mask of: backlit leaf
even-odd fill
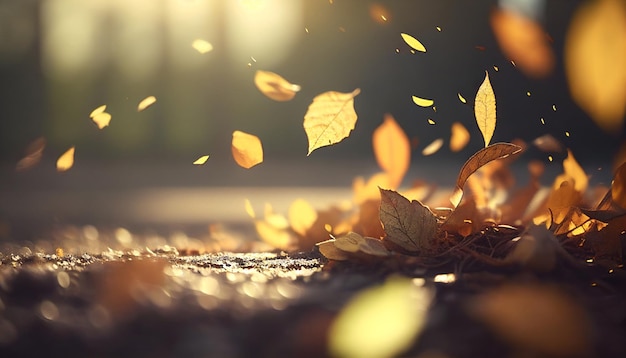
[[[239,166],[248,169],[263,162],[263,150],[261,141],[257,136],[236,130],[238,131],[233,131],[232,144],[231,148],[233,157]]]
[[[334,241],[335,246],[342,251],[350,253],[363,253],[372,256],[385,257],[390,255],[390,253],[385,247],[381,240],[370,237],[366,237],[354,232],[350,232],[346,234],[338,237]]]
[[[469,177],[471,175],[481,167],[494,160],[505,158],[521,151],[522,147],[509,143],[495,143],[478,151],[466,161],[461,169],[457,178],[455,192],[451,201],[455,207],[457,206],[461,200],[465,183]]]
[[[254,82],[259,91],[269,98],[278,101],[288,101],[294,98],[296,94],[302,88],[298,85],[292,84],[279,75],[275,73],[267,71],[262,71],[258,70],[255,75]]]
[[[213,50],[213,45],[210,43],[204,40],[200,39],[197,39],[192,42],[192,47],[199,52],[199,53],[204,54]]]
[[[614,176],[613,182],[611,188],[611,193],[613,201],[621,207],[621,208],[626,209],[626,163],[622,163],[617,170]]]
[[[486,76],[476,95],[474,108],[476,120],[479,128],[483,136],[486,148],[488,146],[495,130],[496,122],[496,101],[494,92],[489,80],[488,72],[486,71]]]
[[[303,199],[296,199],[290,206],[288,210],[288,218],[291,228],[297,233],[303,236],[307,236],[307,231],[311,228],[316,221],[318,217],[317,211],[313,207],[309,202]]]
[[[410,165],[410,143],[408,137],[391,115],[387,114],[383,122],[374,132],[372,138],[374,153],[379,166],[383,170],[389,175],[389,179],[391,184],[391,188],[395,189],[400,185]]]
[[[353,181],[354,203],[361,204],[369,200],[380,200],[380,193],[379,188],[390,189],[393,187],[390,176],[387,172],[380,172],[371,176],[367,181],[362,177],[358,177]]]
[[[57,171],[62,172],[69,170],[73,165],[74,163],[74,158],[75,148],[74,146],[70,148],[58,158],[56,165],[57,169]]]
[[[426,49],[422,43],[411,35],[405,33],[401,33],[401,36],[405,43],[413,49],[417,51],[424,52],[426,52]]]
[[[307,157],[313,151],[321,147],[335,144],[347,138],[356,125],[357,115],[354,109],[354,97],[360,93],[360,89],[356,88],[352,93],[344,93],[332,91],[323,93],[315,97],[309,106],[304,118],[303,126],[308,138],[308,150]]]
[[[193,162],[194,165],[201,165],[205,164],[208,159],[209,159],[209,155],[205,155],[200,157]]]
[[[380,189],[381,195],[380,220],[383,224],[386,235],[385,239],[407,251],[414,253],[426,251],[432,248],[432,243],[436,236],[437,228],[437,222],[436,218],[430,210],[417,201],[410,201],[394,191],[390,190]]]
[[[137,111],[140,112],[144,110],[156,102],[156,97],[154,96],[149,96],[145,98],[138,104]]]
[[[93,122],[97,125],[99,129],[103,129],[103,128],[108,126],[110,122],[112,117],[109,113],[105,112],[100,112],[102,113],[98,113],[92,117]]]
[[[427,156],[431,155],[435,153],[440,150],[440,148],[443,146],[444,140],[440,138],[438,139],[437,139],[432,142],[422,150],[422,155]]]
[[[331,260],[341,261],[346,260],[350,258],[349,254],[339,249],[335,245],[335,239],[330,239],[325,241],[317,243],[316,245],[322,255]]]
[[[589,179],[587,175],[579,164],[574,157],[572,152],[568,148],[568,154],[563,163],[564,173],[574,181],[574,187],[577,192],[583,193],[587,188]]]
[[[565,64],[567,77],[571,94],[577,104],[589,114],[599,127],[610,133],[621,133],[626,107],[626,39],[626,7],[621,0],[599,0],[582,4],[574,16],[567,34],[565,46]]]
[[[457,152],[462,150],[469,142],[470,138],[470,134],[464,125],[459,122],[454,122],[451,127],[450,150],[453,152]]]
[[[416,96],[412,96],[412,99],[415,104],[422,107],[429,107],[433,105],[434,103],[434,101],[430,99],[421,98]]]

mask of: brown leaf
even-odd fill
[[[596,255],[595,256],[599,258],[608,258],[616,260],[619,263],[623,263],[624,257],[626,253],[626,215],[622,215],[609,220],[607,226],[594,235],[590,238],[592,246]]]
[[[531,225],[525,233],[516,243],[515,248],[507,256],[505,260],[507,262],[520,265],[524,267],[540,273],[549,272],[554,269],[556,265],[557,255],[560,245],[553,233],[544,226]]]
[[[315,97],[309,106],[304,118],[303,125],[309,142],[307,157],[313,151],[321,147],[335,144],[347,138],[356,125],[357,115],[354,109],[354,97],[360,93],[360,89],[356,88],[352,93],[344,93],[332,91],[323,93]]]
[[[244,168],[248,169],[263,162],[263,150],[261,141],[257,136],[239,131],[234,131],[232,141],[232,154],[237,164]]]
[[[626,163],[622,163],[619,167],[615,173],[613,182],[611,188],[612,200],[622,208],[626,210]]]
[[[484,139],[485,147],[488,146],[495,130],[496,122],[496,101],[494,92],[489,80],[488,72],[485,70],[485,78],[478,90],[476,95],[474,108],[476,121]]]
[[[396,189],[401,183],[410,165],[410,151],[411,151],[409,139],[403,130],[390,114],[386,114],[384,121],[374,132],[372,138],[374,153],[379,166],[384,171],[388,174],[391,186],[390,189]]]
[[[459,122],[454,122],[451,127],[451,136],[449,146],[451,151],[456,152],[461,151],[469,142],[470,138],[470,134],[464,125]]]
[[[317,243],[316,245],[321,253],[328,259],[333,260],[340,261],[347,260],[350,258],[349,254],[339,249],[335,245],[335,239],[330,239],[325,241]]]
[[[385,239],[409,252],[416,253],[432,250],[437,231],[437,222],[436,218],[430,210],[417,201],[408,202],[410,201],[394,191],[381,189],[381,196],[380,219],[384,227],[386,235]]]
[[[509,143],[495,143],[478,151],[467,160],[460,171],[456,183],[455,193],[451,201],[455,207],[460,203],[462,197],[464,184],[470,176],[477,170],[486,164],[494,160],[501,159],[520,152],[522,147]]]
[[[69,170],[73,165],[74,163],[74,159],[75,147],[73,146],[69,149],[59,157],[56,164],[57,170],[57,171],[62,172]]]
[[[258,70],[255,75],[254,82],[259,91],[269,98],[276,101],[288,101],[294,98],[296,94],[302,88],[298,85],[292,84],[278,74],[271,72]]]
[[[380,198],[369,200],[367,200],[359,205],[358,217],[358,221],[356,225],[361,233],[364,235],[377,238],[382,238],[385,232],[379,218],[380,202]],[[380,197],[380,193],[377,195]]]

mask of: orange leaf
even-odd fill
[[[73,146],[64,153],[59,157],[56,164],[57,168],[57,171],[62,172],[69,170],[73,165],[74,163],[74,159],[75,147]]]
[[[248,169],[263,162],[263,150],[261,141],[257,136],[239,131],[234,131],[232,141],[232,154],[237,164],[244,168]]]
[[[408,202],[410,201],[394,191],[381,189],[381,196],[380,219],[383,224],[386,234],[385,239],[407,251],[414,253],[432,250],[432,242],[436,239],[437,226],[437,222],[436,218],[430,210],[417,201]]]
[[[298,85],[292,84],[279,75],[275,73],[267,71],[262,71],[258,70],[255,75],[254,82],[259,91],[269,98],[278,101],[288,101],[294,98],[296,94],[302,88]]]
[[[563,164],[565,175],[574,180],[574,189],[580,193],[583,193],[587,188],[589,179],[584,171],[574,157],[571,151],[568,148],[568,156],[564,159]]]
[[[315,97],[309,106],[304,118],[303,125],[308,138],[309,146],[307,156],[313,151],[321,147],[335,144],[347,138],[356,125],[357,115],[354,109],[354,97],[360,93],[360,89],[356,89],[350,93],[344,93],[332,91],[323,93]]]
[[[361,204],[369,200],[380,200],[380,193],[379,188],[388,189],[392,189],[391,180],[389,174],[385,172],[379,172],[370,177],[367,182],[362,177],[358,177],[353,181],[354,203]]]
[[[470,138],[470,134],[464,125],[459,122],[454,122],[451,127],[450,150],[454,152],[457,152],[463,149],[469,142]]]
[[[489,80],[488,72],[485,70],[485,78],[478,90],[475,99],[475,104],[474,108],[476,121],[484,139],[485,147],[488,146],[495,130],[496,122],[496,101],[494,92]]]
[[[401,183],[410,165],[410,143],[408,137],[391,115],[387,114],[383,123],[374,131],[372,139],[375,156],[379,166],[383,170],[389,175],[391,189],[397,188]]]

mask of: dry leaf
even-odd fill
[[[486,75],[484,80],[478,90],[476,95],[474,108],[476,120],[479,128],[483,136],[486,148],[488,146],[495,130],[496,122],[496,101],[494,92],[489,80],[488,72],[485,71]]]
[[[451,127],[450,150],[454,152],[460,151],[469,143],[470,139],[470,134],[464,125],[459,122],[454,122]]]
[[[599,0],[591,2],[587,2],[581,6],[574,16],[567,34],[565,46],[565,64],[567,77],[571,94],[577,104],[589,114],[599,127],[610,133],[621,133],[626,107],[626,39],[626,9],[622,0]]]
[[[486,164],[494,160],[501,159],[520,152],[522,147],[509,143],[496,143],[480,150],[467,160],[461,169],[456,184],[455,193],[451,199],[451,201],[455,207],[459,205],[463,192],[463,188],[467,179],[471,175],[477,170]]]
[[[97,115],[104,112],[105,111],[107,106],[105,105],[101,105],[92,111],[89,116],[90,118],[94,118]]]
[[[383,123],[374,132],[372,138],[374,153],[379,167],[388,174],[391,186],[389,189],[396,189],[401,183],[410,165],[410,143],[408,137],[391,115],[387,114]]]
[[[626,209],[626,163],[622,163],[616,171],[614,177],[611,187],[611,193],[613,202],[620,206],[622,209]]]
[[[267,71],[260,71],[260,70],[255,73],[254,82],[259,91],[269,98],[276,101],[288,101],[294,98],[296,94],[302,88],[298,85],[292,84],[279,75],[275,73]]]
[[[64,153],[59,157],[56,164],[57,170],[57,171],[62,172],[69,170],[73,165],[74,163],[74,159],[75,147],[73,146]]]
[[[440,148],[443,146],[444,140],[440,138],[438,139],[437,139],[432,142],[422,150],[422,155],[427,156],[431,155],[435,153],[440,150]]]
[[[194,165],[202,165],[206,163],[209,158],[209,155],[205,155],[200,157],[193,162]]]
[[[442,225],[441,230],[446,232],[460,235],[466,237],[484,228],[484,218],[477,208],[476,202],[471,198],[462,203],[449,214]]]
[[[466,103],[466,99],[459,93],[457,94],[460,101],[465,104]]]
[[[433,105],[434,103],[434,101],[430,99],[421,98],[416,96],[412,96],[412,99],[415,104],[422,107],[429,107]]]
[[[103,129],[103,128],[108,126],[110,122],[112,117],[109,113],[105,112],[100,112],[102,113],[98,113],[92,117],[93,122],[97,125],[99,129]]]
[[[515,65],[526,74],[533,77],[545,77],[552,71],[555,61],[553,52],[549,45],[547,36],[541,25],[532,19],[511,11],[498,9],[491,13],[491,25],[494,33],[503,52],[508,59],[514,61]]]
[[[26,149],[26,152],[24,157],[17,162],[16,167],[16,171],[20,171],[27,170],[33,167],[39,163],[41,159],[46,145],[46,141],[44,137],[39,137],[30,143]]]
[[[365,201],[359,205],[358,216],[358,220],[354,227],[357,230],[364,235],[377,238],[382,238],[385,233],[379,218],[380,202],[380,193],[379,191],[377,198]]]
[[[401,36],[405,43],[413,49],[420,52],[426,52],[426,49],[422,43],[412,36],[408,34],[405,33],[401,33]]]
[[[381,189],[381,196],[380,219],[383,224],[386,234],[385,240],[394,244],[411,253],[417,253],[431,250],[434,241],[436,237],[437,227],[437,222],[436,218],[430,210],[417,201],[408,202],[410,201],[394,191]]]
[[[290,206],[288,210],[288,219],[291,227],[294,231],[302,236],[306,236],[307,232],[313,225],[316,221],[318,217],[317,211],[313,207],[309,202],[303,199],[296,199]]]
[[[339,249],[335,245],[335,239],[330,239],[325,241],[317,243],[316,245],[319,250],[327,259],[339,261],[347,260],[350,258],[349,254]]]
[[[154,96],[149,96],[145,98],[138,104],[137,111],[140,112],[144,110],[156,102],[156,97]]]
[[[213,50],[213,48],[212,44],[204,40],[200,39],[197,39],[192,42],[192,47],[199,52],[199,53],[204,54]]]
[[[309,142],[307,157],[313,151],[321,147],[335,144],[347,138],[356,125],[357,115],[354,109],[354,97],[360,93],[360,89],[356,88],[352,93],[344,93],[332,91],[323,93],[315,97],[309,106],[304,118],[303,125]]]
[[[233,157],[239,166],[248,169],[263,162],[263,150],[261,141],[257,136],[239,131],[233,131],[232,145],[231,148]]]

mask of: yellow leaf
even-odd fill
[[[440,138],[438,139],[437,139],[432,142],[422,150],[422,155],[427,156],[431,155],[435,153],[440,150],[440,148],[443,146],[444,140]]]
[[[263,150],[261,141],[257,136],[243,132],[237,130],[233,132],[232,144],[231,148],[233,157],[239,166],[248,169],[263,162]]]
[[[426,322],[426,315],[432,296],[428,289],[414,285],[408,278],[391,277],[382,285],[363,290],[353,297],[340,312],[330,329],[328,345],[332,356],[341,357],[388,357],[403,356],[403,352],[413,343]]]
[[[279,75],[275,73],[267,71],[262,71],[258,70],[255,75],[254,82],[259,91],[269,98],[278,101],[288,101],[294,98],[296,94],[302,88],[298,85],[292,84]]]
[[[74,163],[74,158],[75,148],[74,146],[70,148],[58,158],[56,165],[57,169],[57,171],[62,172],[69,170],[73,165]]]
[[[360,89],[356,88],[352,93],[344,93],[332,91],[323,93],[315,97],[309,106],[304,118],[303,125],[309,142],[307,157],[313,151],[321,147],[335,144],[347,138],[356,125],[357,115],[354,109],[354,97],[360,93]]]
[[[626,47],[626,8],[622,0],[599,0],[585,3],[581,6],[574,16],[567,34],[565,46],[565,64],[567,77],[571,94],[576,103],[589,114],[599,127],[610,133],[620,133],[626,111]]]
[[[459,122],[454,122],[451,127],[450,150],[454,152],[461,151],[469,142],[470,138],[470,134],[464,125]]]
[[[489,80],[488,72],[486,71],[485,79],[479,88],[475,100],[475,108],[474,106],[476,120],[479,128],[483,136],[486,148],[488,146],[495,130],[496,122],[496,101],[494,92]]]
[[[568,148],[568,156],[564,159],[563,164],[565,175],[574,180],[574,189],[580,193],[584,193],[588,185],[588,177],[582,168],[573,156],[572,152]]]
[[[154,96],[149,96],[145,98],[138,104],[137,111],[140,112],[144,110],[156,102],[156,97]]]
[[[254,209],[249,199],[246,198],[244,202],[245,210],[248,215],[252,218],[256,218],[255,210]]]
[[[400,185],[410,165],[410,153],[411,149],[408,137],[391,115],[387,114],[384,121],[373,133],[372,139],[375,157],[380,168],[388,174],[391,186],[389,189],[395,189]]]
[[[411,35],[405,33],[401,33],[401,36],[405,43],[413,49],[417,51],[424,52],[426,52],[426,49],[422,43]]]
[[[334,244],[337,248],[344,252],[351,253],[363,253],[372,256],[385,257],[390,255],[390,253],[385,247],[381,240],[370,237],[366,237],[354,232],[348,232],[347,234],[340,236],[335,239]]]
[[[415,104],[422,107],[429,107],[433,105],[434,103],[434,101],[430,99],[421,98],[416,96],[412,96],[412,99]]]
[[[466,103],[466,99],[459,93],[457,94],[460,101],[465,104]]]
[[[99,129],[103,129],[104,127],[108,126],[110,122],[112,117],[109,113],[105,112],[100,112],[93,116],[92,117],[93,122],[97,125]]]
[[[195,165],[201,165],[205,164],[208,159],[209,159],[209,155],[205,155],[200,157],[192,163]]]
[[[107,106],[105,105],[101,105],[92,111],[89,116],[91,117],[89,118],[93,118],[97,115],[104,112],[105,111]]]
[[[430,210],[417,201],[411,202],[396,192],[391,190],[380,189],[381,195],[380,220],[383,224],[386,235],[385,240],[390,242],[411,253],[427,252],[433,249],[433,242],[436,238],[437,226],[437,222],[436,218]]]
[[[213,48],[212,44],[204,40],[200,39],[197,39],[192,42],[192,47],[200,53],[203,54],[209,52],[213,50]]]
[[[302,236],[306,236],[307,232],[313,225],[316,221],[318,217],[317,211],[313,207],[309,202],[303,199],[296,199],[290,206],[288,210],[288,219],[292,229],[297,233]]]
[[[456,185],[455,192],[451,201],[455,207],[459,204],[463,193],[463,188],[469,176],[481,167],[494,160],[501,159],[520,152],[522,147],[509,143],[495,143],[478,151],[465,162],[458,175]]]
[[[334,243],[336,247],[345,252],[355,253],[359,251],[360,244],[364,241],[363,237],[359,234],[354,232],[350,232],[346,234],[336,238]]]

